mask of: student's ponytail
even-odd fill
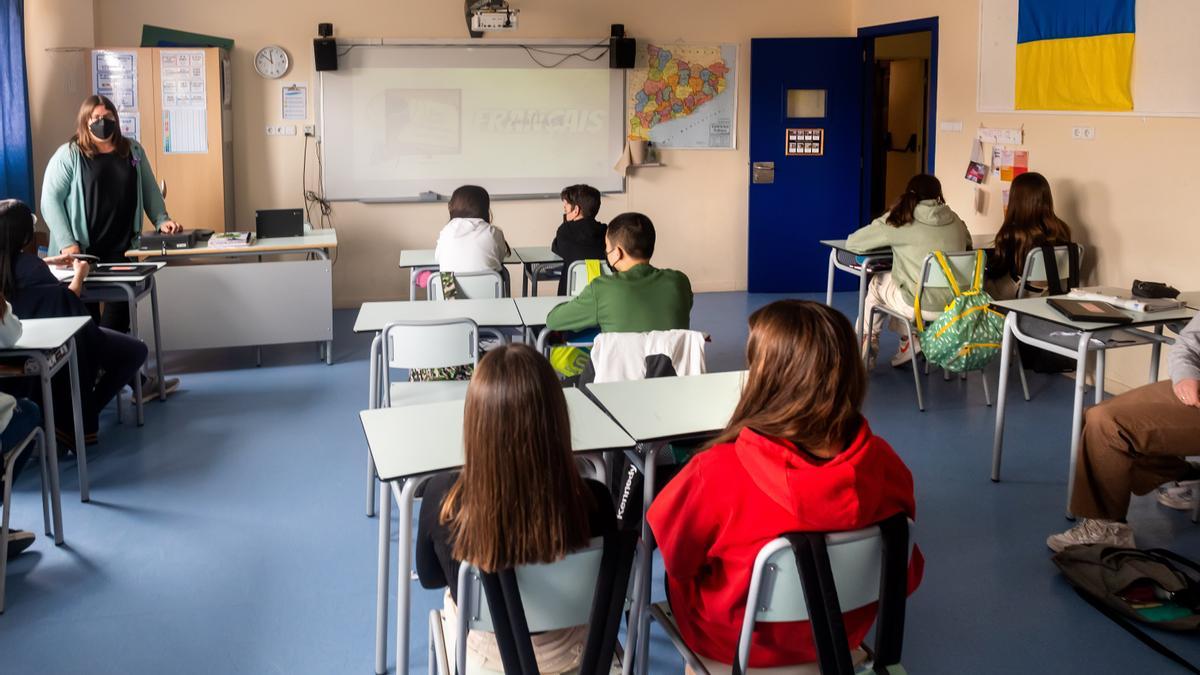
[[[898,228],[913,222],[915,208],[919,202],[932,199],[942,203],[944,199],[940,182],[935,176],[927,174],[919,174],[910,179],[904,192],[892,207],[886,219],[888,224]]]

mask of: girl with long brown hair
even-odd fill
[[[842,531],[866,527],[898,513],[915,515],[912,475],[886,441],[874,435],[860,412],[867,384],[853,329],[845,317],[821,303],[782,299],[751,314],[747,357],[749,369],[738,404],[726,429],[708,449],[696,455],[654,500],[647,515],[666,568],[670,606],[686,644],[701,657],[726,664],[733,662],[753,564],[760,547],[784,533],[800,531]],[[762,668],[810,663],[817,659],[808,622],[759,624],[755,631],[749,665]],[[843,617],[852,648],[859,646],[873,623],[874,606],[851,611]],[[917,552],[910,567],[909,590],[919,584],[924,562]]]
[[[457,572],[460,562],[468,562],[489,573],[522,565],[553,562],[616,528],[615,513],[606,486],[580,477],[571,451],[569,419],[561,385],[548,361],[532,348],[517,343],[489,351],[475,370],[466,397],[463,425],[464,464],[461,472],[435,477],[427,483],[419,516],[416,557],[418,577],[425,588],[447,588],[445,619],[451,627],[456,613]],[[541,673],[561,673],[578,667],[586,635],[586,626],[532,636]],[[493,636],[471,633],[468,639],[469,660],[480,667],[503,669]]]
[[[889,211],[848,237],[847,246],[850,250],[861,253],[880,248],[890,248],[892,252],[892,270],[874,275],[868,290],[863,321],[873,306],[883,305],[911,319],[915,318],[914,300],[925,257],[934,251],[954,252],[970,249],[971,241],[966,225],[945,202],[940,182],[933,175],[921,174],[911,178],[905,190]],[[879,339],[885,317],[880,313],[870,327],[864,327],[864,348],[868,356],[868,368],[873,367],[879,348]],[[921,298],[923,307],[942,308],[953,296],[948,289],[931,289]],[[907,363],[919,349],[918,345],[910,345],[902,338],[900,347],[891,362],[894,367]],[[940,311],[923,310],[923,318],[932,321],[940,315]]]
[[[989,255],[986,273],[989,294],[998,299],[1010,299],[1016,296],[1018,279],[1021,275],[1026,257],[1031,250],[1043,246],[1057,246],[1072,243],[1070,227],[1055,214],[1050,184],[1041,173],[1029,172],[1016,177],[1011,185],[1008,205],[1003,223],[995,238],[992,251]]]

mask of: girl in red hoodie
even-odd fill
[[[647,515],[667,571],[669,602],[684,641],[700,656],[727,664],[733,661],[754,560],[761,547],[781,534],[796,531],[845,531],[869,526],[900,512],[915,516],[912,475],[886,441],[874,435],[860,411],[865,393],[865,373],[852,326],[840,313],[820,303],[783,299],[752,313],[747,351],[749,374],[728,427],[708,449],[694,457],[655,499]],[[810,663],[817,659],[809,622],[757,624],[752,641],[749,665],[762,668]],[[860,646],[877,614],[873,604],[843,615],[851,649]],[[909,571],[909,592],[919,584],[924,563],[919,552],[914,552]]]

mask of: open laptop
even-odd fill
[[[290,237],[302,236],[304,232],[304,209],[269,209],[256,211],[256,238],[260,240],[269,238]]]

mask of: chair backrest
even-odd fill
[[[473,320],[466,318],[456,319],[394,322],[386,325],[383,331],[383,342],[386,362],[389,368],[441,368],[477,364],[479,329]]]
[[[455,272],[454,276],[458,291],[457,299],[487,299],[504,297],[503,292],[504,285],[501,273],[492,270],[464,273]],[[435,274],[428,280],[428,296],[430,300],[445,300],[439,274]]]
[[[571,263],[566,271],[567,279],[567,295],[571,296],[575,296],[582,292],[589,282],[587,269],[586,260],[578,260]],[[611,275],[612,271],[608,263],[604,261],[600,261],[601,271],[602,275]]]
[[[748,663],[751,634],[756,623],[807,621],[812,620],[792,545],[787,538],[779,537],[763,546],[756,557],[747,598],[747,607],[755,609],[745,613],[739,644],[739,659],[743,664]],[[884,544],[880,526],[876,525],[858,530],[828,534],[825,538],[840,610],[844,613],[867,606],[880,600],[881,586],[881,571],[884,566]],[[913,542],[912,523],[908,521],[909,530],[907,559],[911,560]]]
[[[965,291],[970,288],[974,280],[976,269],[978,251],[944,252],[943,254],[960,290]],[[918,288],[918,293],[925,289],[936,288],[952,288],[951,283],[946,277],[934,254],[930,253],[924,260],[922,275]],[[987,252],[983,252],[985,265]]]
[[[1022,273],[1018,283],[1017,298],[1024,298],[1028,293],[1026,283],[1049,283],[1048,274],[1044,253],[1041,247],[1035,247],[1028,252],[1022,268]],[[1053,247],[1054,255],[1060,281],[1065,281],[1069,278],[1070,268],[1069,248],[1072,246],[1076,247],[1078,264],[1082,267],[1084,251],[1084,247],[1077,243],[1073,243]]]
[[[604,540],[595,537],[588,547],[572,553],[555,563],[520,566],[515,571],[530,632],[541,632],[587,624],[589,620],[596,580],[600,572]],[[458,584],[459,617],[465,621],[469,630],[493,632],[492,618],[486,597],[482,591],[481,575],[473,565],[460,565]]]
[[[597,383],[643,379],[665,375],[698,375],[706,372],[705,335],[699,331],[679,329],[664,331],[651,331],[639,333],[607,332],[598,334],[594,340],[588,372],[580,379],[582,383]]]

